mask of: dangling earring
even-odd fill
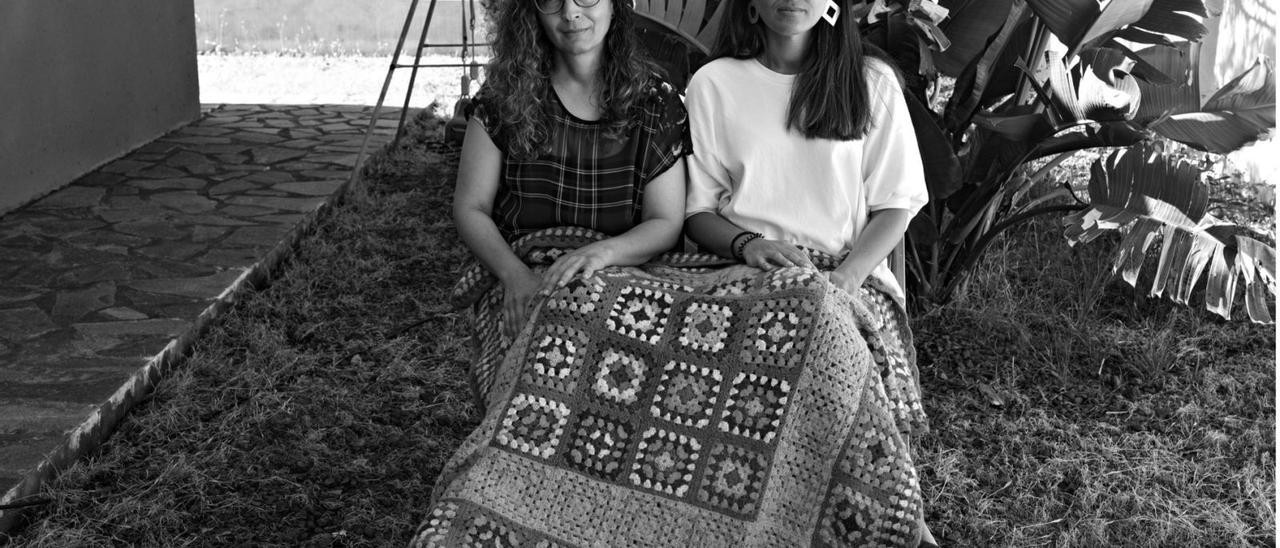
[[[826,9],[821,17],[830,25],[835,26],[841,11],[840,7],[835,0],[827,0]]]
[[[756,24],[759,20],[759,13],[757,9],[753,3],[749,3],[747,9],[747,14],[749,23]]]

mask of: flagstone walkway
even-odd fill
[[[211,108],[201,119],[107,164],[53,194],[0,217],[0,495],[0,504],[34,494],[52,470],[98,442],[164,368],[234,296],[233,288],[254,277],[265,276],[309,222],[314,211],[345,185],[373,109],[360,106],[235,105]],[[368,149],[377,150],[391,138],[399,112],[384,113]]]

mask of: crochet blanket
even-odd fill
[[[724,261],[706,254],[669,254],[644,267],[609,268],[544,296],[515,341],[501,341],[501,288],[482,270],[471,270],[455,289],[455,303],[474,307],[479,347],[473,375],[488,412],[441,474],[427,518],[413,539],[414,546],[910,546],[917,543],[922,499],[906,436],[925,427],[909,333],[901,305],[871,286],[853,296],[831,285],[821,271],[793,268],[765,272],[743,265],[712,269]],[[604,236],[580,229],[553,229],[528,236],[514,246],[519,256],[534,265],[549,265],[560,253]],[[819,268],[837,265],[835,258],[814,255]]]

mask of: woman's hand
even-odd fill
[[[608,266],[615,264],[615,255],[607,240],[587,245],[569,252],[558,258],[553,265],[543,273],[544,289],[549,291],[564,286],[576,275],[581,274],[584,278],[589,277],[597,271]]]
[[[504,293],[503,312],[504,332],[507,337],[513,339],[528,319],[530,309],[535,297],[543,285],[542,277],[525,267],[523,271],[502,282]]]
[[[866,279],[866,275],[860,275],[852,272],[848,269],[837,268],[829,273],[829,281],[833,284],[851,295],[856,297],[860,288]]]
[[[816,268],[811,261],[808,254],[791,244],[785,242],[760,238],[756,238],[746,243],[742,250],[742,256],[745,264],[766,270],[773,270],[780,267],[791,267]]]

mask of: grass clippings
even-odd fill
[[[439,124],[418,119],[402,147],[374,159],[367,185],[321,219],[267,288],[244,298],[98,453],[64,473],[44,491],[53,501],[15,541],[22,546],[185,546],[239,545],[380,546],[405,544],[422,517],[439,468],[479,419],[464,378],[469,350],[465,317],[447,308],[444,298],[467,258],[448,217],[453,174],[448,165],[424,161],[445,152],[425,144]],[[1046,220],[1002,237],[953,304],[913,318],[926,406],[933,430],[918,439],[918,462],[930,525],[943,546],[1272,546],[1275,541],[1275,327],[1223,321],[1205,312],[1139,296],[1107,274],[1115,240],[1068,249],[1058,228]]]

